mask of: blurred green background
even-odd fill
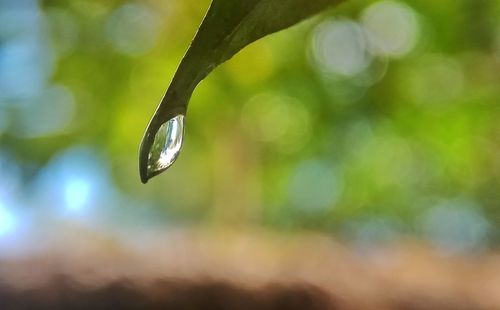
[[[251,45],[203,81],[193,96],[186,119],[186,134],[183,152],[172,169],[142,186],[138,174],[138,148],[144,129],[162,97],[207,8],[208,0],[131,1],[63,0],[0,0],[0,253],[16,251],[34,237],[61,225],[75,225],[104,233],[112,232],[128,236],[147,227],[163,230],[171,227],[257,229],[291,232],[317,231],[364,246],[416,236],[451,252],[479,252],[500,243],[498,227],[500,221],[500,1],[490,0],[347,1],[344,5]]]

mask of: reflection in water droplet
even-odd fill
[[[151,176],[165,170],[172,165],[179,155],[183,143],[184,127],[184,115],[178,115],[162,125],[156,134],[155,138],[148,157],[148,176]]]

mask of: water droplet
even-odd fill
[[[168,168],[174,163],[178,156],[182,147],[184,131],[184,115],[177,115],[161,126],[157,132],[148,156],[148,164],[147,169],[148,177],[151,177],[162,172]]]

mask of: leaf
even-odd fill
[[[229,59],[246,46],[255,41],[267,35],[289,27],[321,11],[334,4],[342,2],[344,0],[213,0],[211,5],[192,43],[180,64],[164,97],[149,124],[141,144],[140,153],[140,173],[142,182],[146,183],[149,179],[167,169],[168,167],[158,171],[148,171],[149,156],[156,134],[161,126],[177,115],[185,115],[190,97],[198,84],[213,70],[222,63]]]

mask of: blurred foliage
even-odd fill
[[[136,208],[151,205],[173,223],[191,222],[200,225],[260,226],[285,230],[308,229],[335,232],[363,243],[417,234],[456,249],[475,249],[497,243],[500,214],[500,2],[492,0],[353,1],[292,28],[256,42],[218,69],[197,88],[188,109],[185,146],[175,166],[146,186],[140,184],[137,169],[137,149],[144,130],[208,6],[209,0],[127,1],[68,0],[28,1],[0,0],[0,150],[18,168],[19,196],[28,197],[39,185],[40,175],[64,151],[80,145],[92,150],[109,167],[111,184],[127,200],[137,201]],[[22,199],[19,208],[42,208],[41,204]],[[12,175],[2,171],[2,184],[12,183]],[[116,213],[127,212],[116,199]]]

